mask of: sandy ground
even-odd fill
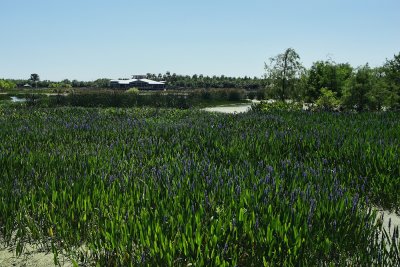
[[[204,108],[202,110],[210,112],[228,113],[232,114],[233,113],[242,113],[247,112],[251,109],[251,105],[253,104],[257,104],[261,103],[261,101],[253,99],[254,100],[246,99],[249,103],[230,104]]]
[[[50,251],[45,251],[41,248],[35,245],[27,245],[24,250],[21,256],[16,257],[15,250],[15,246],[6,247],[0,241],[0,267],[47,267],[56,266],[54,263],[53,253]],[[378,219],[383,214],[383,225],[387,232],[391,234],[393,233],[395,227],[400,227],[400,216],[394,213],[391,213],[387,211],[378,209]],[[73,263],[69,259],[62,255],[59,255],[60,266],[65,267],[72,267]],[[389,230],[389,220],[391,225]]]
[[[246,112],[250,110],[251,106],[250,104],[234,104],[230,105],[226,105],[213,107],[204,108],[203,110],[211,112],[230,113],[241,113]]]
[[[53,253],[44,251],[40,248],[34,245],[27,245],[24,250],[21,256],[16,257],[15,251],[15,247],[6,247],[0,244],[0,267],[10,267],[14,266],[19,267],[47,267],[56,266],[54,263]],[[59,255],[60,266],[64,267],[68,267],[73,266],[72,262],[62,255]]]
[[[378,210],[378,217],[382,215],[383,215],[383,226],[388,233],[393,234],[394,229],[395,227],[399,227],[400,229],[400,216],[394,213],[390,213],[389,211],[383,210]],[[391,225],[390,230],[389,228],[389,220]]]

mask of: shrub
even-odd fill
[[[0,90],[5,89],[3,90],[7,90],[12,89],[16,87],[16,84],[12,82],[5,80],[0,79]]]
[[[139,89],[135,87],[131,88],[126,91],[126,93],[133,94],[139,94]]]
[[[233,89],[228,91],[228,100],[231,101],[238,101],[244,98],[244,91],[239,89]]]
[[[338,107],[339,103],[338,99],[336,97],[336,92],[332,92],[332,91],[326,88],[321,88],[320,93],[321,91],[321,96],[317,99],[316,104],[319,109],[328,110],[333,110]]]
[[[296,102],[291,102],[279,101],[275,101],[277,102],[272,102],[270,103],[264,102],[261,104],[261,108],[266,111],[299,111],[303,109],[302,103]]]
[[[210,91],[205,89],[201,90],[200,94],[202,99],[206,100],[210,100],[212,99],[212,95]]]
[[[256,99],[261,100],[263,100],[265,97],[264,90],[260,89],[258,91],[257,89],[256,95]]]
[[[256,92],[254,91],[250,91],[249,93],[248,91],[247,97],[252,100],[256,98]]]

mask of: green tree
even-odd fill
[[[270,58],[270,63],[269,65],[265,63],[265,69],[266,73],[265,76],[269,82],[267,90],[270,91],[269,93],[277,97],[282,100],[288,99],[290,97],[295,94],[295,89],[296,83],[299,79],[304,68],[301,63],[299,56],[293,48],[287,48],[285,52],[274,57]]]
[[[395,91],[391,90],[390,83],[387,82],[386,77],[385,71],[383,67],[379,67],[372,70],[373,80],[373,86],[371,90],[367,93],[367,97],[369,102],[369,108],[372,110],[380,110],[384,108],[391,108],[395,106],[398,100],[398,96]]]
[[[386,60],[386,62],[383,66],[382,68],[383,74],[383,79],[387,89],[390,93],[392,100],[392,106],[396,108],[400,108],[400,52],[396,55],[394,55],[394,58],[390,60]]]
[[[349,64],[337,64],[332,61],[318,61],[313,63],[308,73],[307,82],[306,89],[305,87],[304,97],[306,101],[313,102],[320,97],[322,92],[321,89],[325,88],[333,92],[335,92],[338,97],[341,97],[344,86],[346,82],[351,76],[353,69]]]
[[[40,78],[38,74],[34,73],[30,75],[30,79],[29,80],[33,83],[34,83],[36,88],[37,88],[37,84],[40,80]]]
[[[0,79],[0,90],[8,90],[12,89],[16,87],[16,84],[13,82],[6,80]]]
[[[351,109],[355,108],[357,111],[361,111],[365,110],[370,106],[369,97],[370,91],[373,89],[375,80],[374,79],[373,72],[367,63],[366,65],[358,68],[355,74],[352,75],[345,86],[342,98],[342,102],[345,107]]]
[[[96,88],[105,88],[109,87],[110,79],[102,78],[103,79],[98,79],[92,82],[92,86]]]
[[[72,87],[80,87],[80,82],[78,80],[74,79],[73,81],[72,79]]]
[[[339,101],[336,96],[336,92],[334,92],[326,88],[321,88],[321,92],[320,96],[317,100],[316,103],[318,107],[319,108],[325,110],[329,110],[329,111],[334,109],[339,105]]]

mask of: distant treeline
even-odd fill
[[[160,81],[165,81],[168,89],[196,89],[201,88],[205,89],[210,88],[234,88],[250,90],[256,90],[264,88],[267,84],[264,78],[253,77],[253,78],[245,76],[246,77],[230,77],[222,75],[220,76],[205,76],[201,74],[199,75],[195,74],[191,76],[187,75],[178,75],[175,73],[171,74],[168,70],[165,74],[157,74],[159,75],[148,73],[146,74],[146,78],[153,80]]]
[[[205,88],[203,89],[212,88],[237,88],[251,90],[257,90],[265,87],[266,83],[265,79],[254,77],[238,77],[214,76],[210,77],[196,74],[192,76],[186,75],[178,75],[174,73],[172,74],[168,71],[164,74],[152,74],[150,73],[146,74],[146,78],[157,81],[167,81],[167,89],[194,89]],[[34,82],[30,79],[7,80],[11,82],[17,87],[21,88],[28,84],[33,87],[44,88],[108,88],[110,79],[104,79],[98,79],[94,81],[86,81],[70,80],[66,79],[58,82],[47,80],[41,80]]]
[[[108,88],[110,79],[102,78],[103,79],[98,79],[94,81],[82,81],[65,79],[61,81],[39,80],[34,81],[31,79],[7,79],[8,82],[13,84],[12,88],[22,88],[27,85],[34,87],[41,88]],[[3,89],[0,84],[0,89]]]
[[[285,52],[270,59],[270,64],[265,64],[265,77],[238,77],[194,75],[180,75],[173,73],[157,74],[147,73],[146,78],[158,81],[166,81],[167,89],[180,90],[201,89],[208,90],[212,88],[217,89],[245,89],[250,97],[269,99],[270,98],[284,100],[288,99],[316,104],[325,109],[334,109],[338,107],[347,109],[366,110],[400,109],[400,53],[389,59],[381,66],[372,68],[367,64],[356,68],[347,63],[337,63],[331,60],[314,62],[310,68],[305,68],[301,65],[299,55],[290,47]],[[27,84],[33,87],[42,88],[108,88],[110,79],[98,79],[94,81],[79,81],[66,79],[60,82],[56,82],[45,80],[41,81],[37,74],[31,74],[31,78],[24,80],[0,80],[0,89],[8,89],[16,87],[23,87]]]

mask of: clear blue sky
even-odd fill
[[[294,48],[299,54],[304,65],[309,68],[313,62],[330,58],[339,63],[347,62],[356,67],[367,63],[377,67],[400,52],[400,0],[247,0],[203,0],[199,1],[181,0],[149,0],[145,1],[123,0],[0,0],[0,78],[29,78],[31,73],[38,73],[42,80],[60,80],[64,79],[93,80],[97,78],[117,78],[128,77],[132,74],[159,73],[195,74],[237,76],[261,76],[264,72],[264,62],[289,47]]]

